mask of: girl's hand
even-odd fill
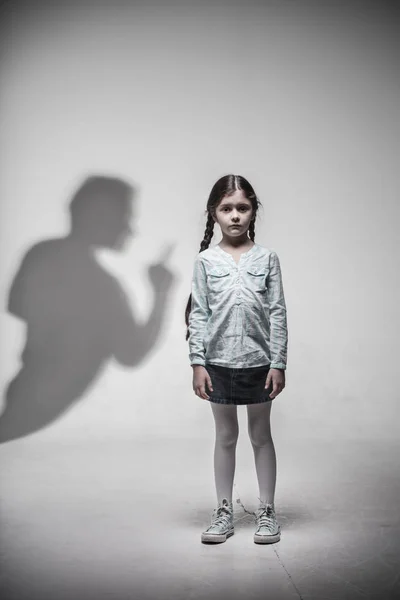
[[[203,399],[210,399],[205,390],[206,383],[211,392],[213,389],[211,379],[206,369],[201,365],[193,365],[193,389],[196,395]]]
[[[273,387],[272,391],[269,395],[270,398],[273,399],[284,389],[285,385],[285,371],[280,369],[270,368],[267,377],[265,387],[266,390],[271,385],[271,381]]]

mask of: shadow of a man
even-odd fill
[[[142,325],[135,321],[123,290],[117,280],[96,261],[95,248],[122,249],[126,241],[132,234],[131,228],[133,188],[119,178],[94,176],[85,180],[70,202],[71,229],[67,237],[45,240],[35,245],[27,252],[15,277],[9,294],[8,311],[26,323],[26,343],[21,358],[22,368],[8,386],[5,407],[0,419],[0,443],[20,438],[37,431],[52,423],[69,409],[79,399],[112,356],[121,364],[134,367],[145,357],[156,342],[164,316],[167,298],[173,279],[172,274],[162,262],[149,266],[148,273],[154,292],[154,303],[147,322]]]

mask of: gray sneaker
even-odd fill
[[[256,518],[256,524],[257,528],[254,537],[254,543],[265,544],[278,542],[280,539],[280,526],[277,521],[275,512],[274,503],[269,504],[261,503],[255,514]]]
[[[214,510],[210,527],[201,535],[201,541],[204,543],[218,543],[225,542],[228,537],[234,534],[233,515],[233,503],[224,498],[215,510]]]

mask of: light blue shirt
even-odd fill
[[[271,368],[286,369],[288,335],[285,303],[280,264],[277,253],[255,243],[248,251],[242,254],[237,264],[232,256],[217,245],[213,246],[198,254],[194,264],[191,292],[192,296],[191,312],[189,318],[189,353],[190,363],[202,365],[209,363],[232,368],[255,367],[269,364]]]

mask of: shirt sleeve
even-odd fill
[[[270,269],[268,277],[268,293],[269,307],[270,329],[270,336],[271,368],[286,369],[287,357],[288,333],[287,324],[286,307],[279,259],[276,253],[272,251],[270,259]]]
[[[189,317],[189,354],[190,364],[205,365],[205,357],[204,336],[206,328],[211,312],[209,308],[207,297],[207,291],[205,267],[203,261],[197,258],[194,265],[191,289],[192,300],[191,301],[191,309]]]

